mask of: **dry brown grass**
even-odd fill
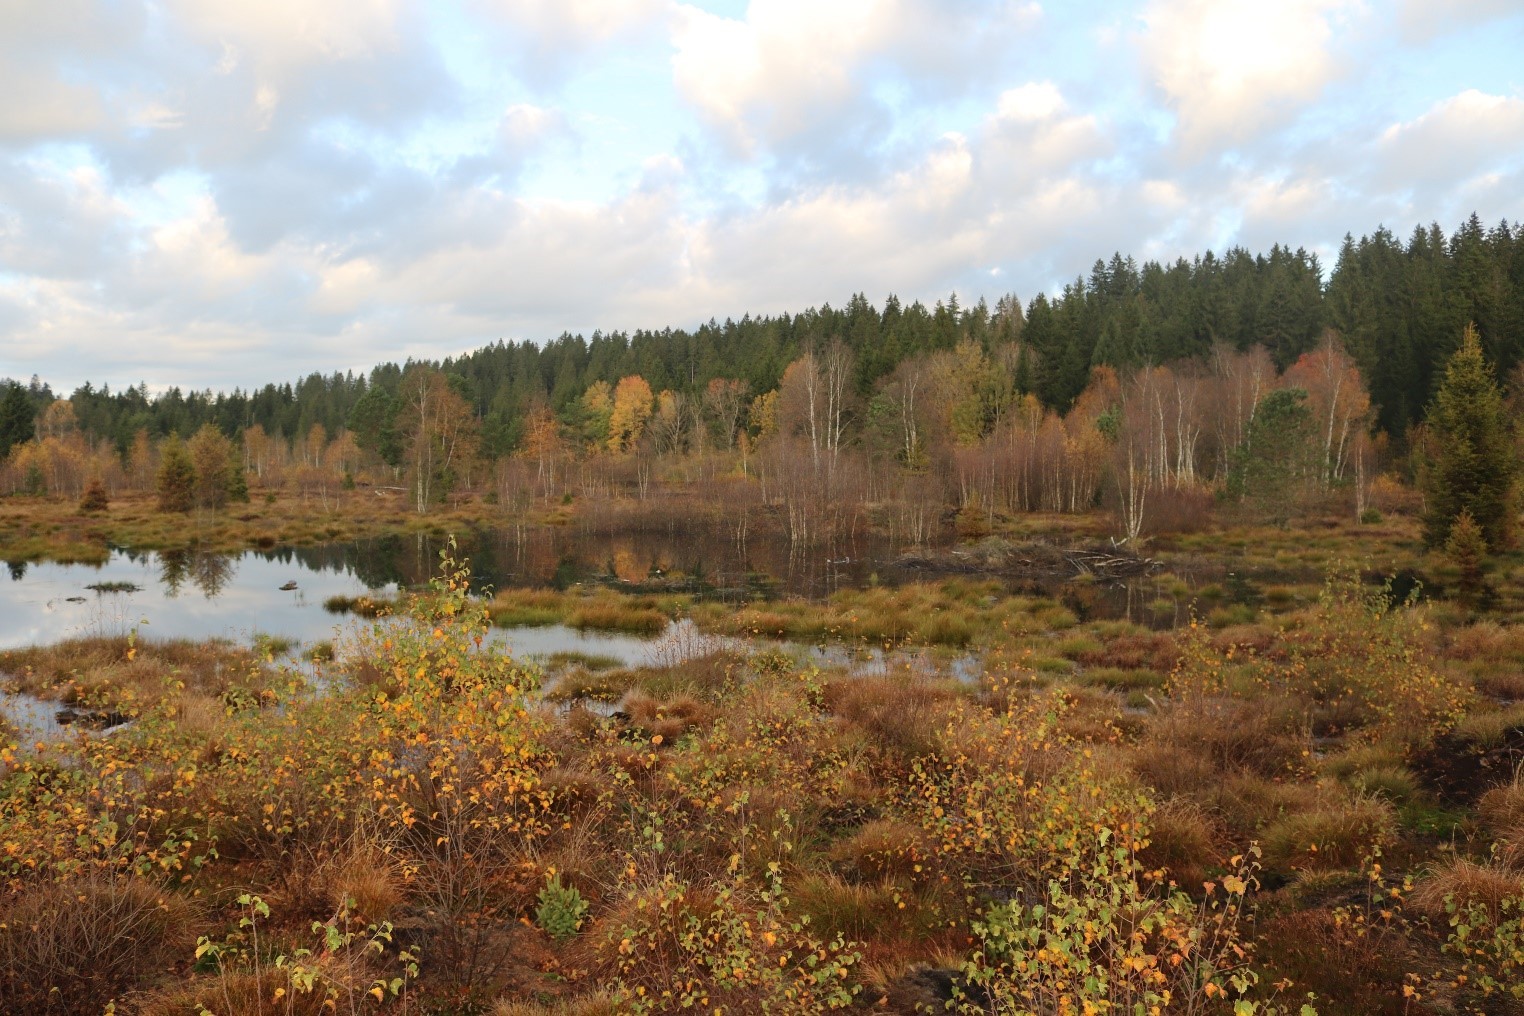
[[[919,827],[901,820],[885,818],[869,822],[850,836],[833,844],[829,856],[839,870],[853,878],[872,881],[912,878],[930,855],[930,850],[923,842],[923,833]]]
[[[1231,625],[1215,632],[1210,643],[1221,651],[1230,648],[1240,651],[1248,650],[1258,653],[1265,653],[1274,645],[1277,636],[1273,628],[1265,624],[1252,623]]]
[[[554,1002],[534,1002],[511,1000],[500,1000],[491,1011],[492,1016],[622,1016],[628,1009],[610,992],[599,989],[588,995]]]
[[[865,960],[862,969],[864,986],[863,1003],[874,1008],[870,1011],[897,1014],[912,1014],[946,1012],[953,1003],[953,986],[965,958],[954,944],[923,948],[908,956],[894,956]]]
[[[581,666],[573,666],[561,673],[543,690],[544,697],[552,701],[568,702],[580,699],[609,702],[615,701],[638,682],[638,674],[634,671],[622,668],[593,671]]]
[[[1396,818],[1390,803],[1373,797],[1361,796],[1345,802],[1332,802],[1282,818],[1265,829],[1262,840],[1266,868],[1283,871],[1301,871],[1357,868],[1375,856],[1376,849],[1389,847],[1396,837]]]
[[[125,636],[72,639],[46,646],[0,651],[0,672],[9,673],[12,687],[38,697],[72,704],[117,709],[127,712],[167,699],[175,700],[177,709],[203,710],[202,720],[208,719],[207,698],[225,704],[235,698],[253,696],[266,687],[270,677],[255,652],[221,640],[204,641],[131,639]]]
[[[555,814],[567,821],[581,819],[598,806],[604,795],[610,792],[605,775],[585,765],[564,764],[553,767],[540,775],[541,785],[551,796]]]
[[[1173,702],[1153,716],[1145,740],[1190,752],[1210,760],[1215,768],[1224,772],[1247,771],[1266,776],[1285,776],[1297,773],[1308,758],[1309,736],[1303,711],[1293,702],[1267,696],[1256,700],[1221,697],[1203,698],[1193,702]]]
[[[1464,743],[1484,748],[1498,748],[1524,731],[1524,702],[1497,708],[1478,708],[1468,713],[1457,722],[1452,731],[1454,738]]]
[[[1177,798],[1166,802],[1154,813],[1150,822],[1148,845],[1140,852],[1139,861],[1148,870],[1165,869],[1172,880],[1188,891],[1197,891],[1212,866],[1221,859],[1221,833],[1212,819],[1200,805],[1191,801]]]
[[[1128,765],[1141,781],[1163,795],[1168,796],[1198,794],[1221,780],[1218,767],[1208,753],[1195,747],[1158,740],[1148,740],[1135,747],[1127,756]]]
[[[1501,701],[1515,701],[1524,698],[1524,669],[1516,664],[1504,663],[1500,665],[1488,663],[1473,666],[1471,681],[1477,692],[1486,697]]]
[[[374,694],[382,694],[389,698],[394,698],[401,692],[402,680],[397,674],[383,670],[367,659],[362,658],[354,662],[347,670],[347,676],[358,687]]]
[[[744,672],[744,658],[734,650],[709,646],[707,635],[692,636],[689,629],[678,629],[657,642],[653,648],[653,664],[633,671],[633,681],[648,694],[658,697],[688,695],[719,704],[728,698]]]
[[[1062,733],[1078,741],[1094,744],[1105,744],[1120,742],[1134,722],[1130,717],[1124,722],[1121,697],[1102,687],[1073,686],[1066,690],[1065,700],[1068,707],[1060,719],[1059,728]]]
[[[792,913],[809,917],[812,933],[828,941],[840,934],[847,942],[891,942],[903,934],[906,914],[899,904],[900,894],[891,886],[880,883],[849,882],[832,873],[808,873],[797,879],[789,888]]]
[[[1329,801],[1329,794],[1319,786],[1304,782],[1270,779],[1250,773],[1241,773],[1221,780],[1198,786],[1192,796],[1222,821],[1239,841],[1260,838],[1266,826],[1284,817],[1324,807]]]
[[[0,1011],[13,1012],[99,1013],[107,1000],[131,988],[140,987],[164,974],[169,963],[194,946],[199,914],[192,902],[142,879],[120,879],[105,873],[68,881],[27,886],[0,901]]]
[[[148,996],[137,1002],[136,1013],[140,1016],[183,1016],[187,1014],[208,1013],[212,1016],[250,1016],[257,1013],[285,1016],[330,1016],[334,1013],[349,1011],[352,1004],[358,1009],[366,1004],[361,1001],[370,986],[366,978],[363,983],[349,984],[349,971],[339,969],[331,962],[317,961],[316,966],[322,972],[310,991],[295,985],[288,970],[269,969],[258,972],[230,971],[213,978],[200,980],[177,989],[170,989]]]
[[[1326,909],[1297,911],[1275,916],[1260,927],[1257,963],[1266,973],[1265,981],[1287,979],[1292,985],[1288,998],[1295,998],[1308,991],[1318,994],[1317,1011],[1348,1016],[1418,1016],[1435,1010],[1414,1007],[1402,992],[1406,973],[1416,968],[1418,960],[1408,940],[1394,928],[1378,924],[1371,927],[1358,926]]]
[[[1481,864],[1465,858],[1451,858],[1434,866],[1407,899],[1409,909],[1443,923],[1448,915],[1447,906],[1451,903],[1459,908],[1477,904],[1486,910],[1494,926],[1500,921],[1504,901],[1509,899],[1524,905],[1524,873],[1495,864]]]
[[[320,498],[281,488],[254,489],[250,503],[229,506],[225,511],[197,511],[187,515],[157,511],[157,497],[150,492],[119,491],[112,494],[108,512],[81,517],[72,498],[8,498],[0,518],[0,559],[104,562],[112,545],[154,550],[194,546],[203,551],[230,552],[247,548],[320,543],[425,530],[462,532],[475,526],[502,521],[502,509],[469,497],[453,499],[451,504],[437,506],[426,516],[417,515],[405,495],[378,497],[371,488],[343,491],[336,486]]]
[[[1449,630],[1447,643],[1443,648],[1443,655],[1447,658],[1466,661],[1478,660],[1524,662],[1524,626],[1499,624],[1493,621],[1482,621],[1474,624]]]
[[[1173,635],[1166,633],[1126,633],[1106,640],[1097,648],[1084,650],[1074,655],[1077,662],[1089,667],[1110,668],[1121,670],[1149,670],[1167,674],[1175,665],[1179,657],[1178,647]]]
[[[365,924],[378,924],[391,918],[405,899],[406,872],[403,863],[378,844],[361,840],[333,859],[328,867],[327,890],[328,902],[335,911],[347,909]]]
[[[707,728],[716,716],[715,707],[686,695],[664,700],[654,698],[637,690],[626,695],[621,703],[621,708],[630,718],[629,722],[658,744],[670,745],[686,734]]]
[[[1515,772],[1514,778],[1508,783],[1497,786],[1486,792],[1478,801],[1478,813],[1487,826],[1497,833],[1511,833],[1514,840],[1524,839],[1524,805],[1524,771]]]
[[[829,681],[824,688],[824,703],[828,712],[865,731],[877,748],[901,764],[930,753],[937,747],[939,735],[946,724],[950,706],[962,695],[962,690],[946,682],[930,680],[911,673],[892,673],[879,676],[845,677]]]

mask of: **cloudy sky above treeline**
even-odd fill
[[[0,0],[0,376],[39,376],[66,392],[82,382],[228,389],[405,358],[455,354],[501,338],[543,340],[567,331],[657,328],[869,298],[978,300],[1055,290],[1111,251],[1162,260],[1230,247],[1307,246],[1331,263],[1343,234],[1437,222],[1449,232],[1474,210],[1489,225],[1524,218],[1524,11],[1518,0],[1157,0],[1137,4],[1063,0],[441,0]]]

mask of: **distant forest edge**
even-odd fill
[[[1115,254],[1069,284],[1055,299],[1040,293],[1024,307],[1014,294],[965,307],[955,294],[931,308],[889,297],[880,309],[859,293],[842,307],[707,323],[697,328],[570,335],[544,343],[502,342],[434,363],[475,411],[483,456],[496,457],[521,448],[531,408],[544,404],[569,428],[584,428],[584,394],[595,384],[638,375],[656,392],[667,390],[698,398],[715,379],[738,380],[752,396],[777,389],[787,366],[804,353],[838,339],[852,353],[854,394],[866,401],[903,360],[974,342],[1008,366],[1017,395],[1034,394],[1045,408],[1066,413],[1100,364],[1128,373],[1139,367],[1206,358],[1215,345],[1242,351],[1262,345],[1281,371],[1316,346],[1326,329],[1335,331],[1365,378],[1378,430],[1400,439],[1429,405],[1441,368],[1458,346],[1464,325],[1475,323],[1486,355],[1505,378],[1524,357],[1524,227],[1501,222],[1489,231],[1474,214],[1448,238],[1437,224],[1415,229],[1405,243],[1385,228],[1344,242],[1326,286],[1317,255],[1278,246],[1259,256],[1239,247],[1165,265]],[[145,386],[115,391],[86,384],[70,395],[77,426],[127,452],[136,433],[188,436],[209,421],[230,437],[256,424],[268,436],[300,441],[319,423],[330,436],[347,429],[365,446],[383,447],[386,422],[409,363],[377,365],[368,375],[313,373],[302,381],[227,392],[169,390],[152,397]],[[35,378],[27,391],[39,416],[56,394]]]

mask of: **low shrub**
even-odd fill
[[[560,874],[552,874],[540,892],[536,914],[536,924],[555,940],[563,940],[577,934],[589,906],[576,887],[563,885]]]
[[[1066,880],[1052,879],[1031,905],[1019,899],[991,907],[972,926],[977,945],[954,989],[956,1011],[971,1016],[992,1012],[1049,1013],[1183,1011],[1200,1011],[1220,1000],[1235,1000],[1234,1013],[1263,1012],[1246,998],[1260,978],[1250,966],[1239,925],[1243,899],[1253,884],[1252,865],[1238,866],[1213,887],[1200,905],[1181,892],[1153,893],[1124,842],[1112,848],[1104,828],[1091,860]]]
[[[814,936],[801,921],[790,918],[776,871],[764,889],[723,881],[697,885],[668,876],[633,889],[602,924],[607,930],[605,951],[614,997],[631,1014],[678,1012],[698,1005],[726,1012],[784,1012],[813,1013],[849,1009],[858,990],[849,977],[860,956],[841,937],[827,943]]]

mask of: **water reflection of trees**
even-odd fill
[[[186,578],[188,571],[190,552],[182,549],[163,551],[159,556],[160,570],[160,582],[167,598],[173,599],[177,597]]]
[[[653,581],[677,581],[719,590],[767,590],[807,596],[825,595],[842,588],[865,584],[895,557],[895,547],[883,538],[864,536],[810,548],[791,547],[787,540],[738,540],[725,526],[692,524],[657,527],[638,533],[591,532],[571,527],[517,527],[467,530],[456,535],[457,554],[468,559],[478,588],[551,586],[564,589],[579,583],[616,582],[633,586]],[[248,551],[256,559],[318,573],[350,575],[368,589],[422,586],[438,574],[441,553],[449,537],[434,533],[412,533],[345,542]],[[158,554],[161,581],[168,596],[176,596],[188,581],[210,598],[219,595],[231,580],[239,557],[181,550]]]
[[[208,599],[214,599],[222,593],[236,572],[237,560],[233,555],[190,548],[161,551],[158,556],[160,582],[167,598],[177,598],[187,581]]]
[[[473,529],[456,534],[457,553],[470,561],[477,587],[551,586],[565,588],[578,583],[616,581],[634,585],[658,579],[685,579],[715,588],[752,588],[762,582],[791,593],[818,595],[865,581],[876,563],[893,555],[887,542],[868,538],[801,552],[784,541],[737,541],[723,526],[667,526],[640,533],[598,533],[560,527]],[[415,533],[347,542],[256,551],[260,558],[313,571],[352,575],[367,588],[423,586],[438,573],[440,553],[449,538],[435,533]]]
[[[207,599],[216,599],[236,572],[236,560],[230,555],[215,553],[198,552],[192,555],[191,568],[192,581]]]

